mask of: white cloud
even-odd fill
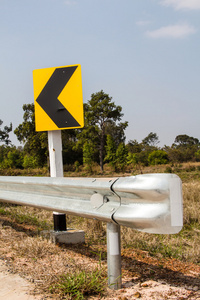
[[[159,28],[159,29],[151,31],[147,31],[146,34],[148,37],[157,39],[158,38],[172,38],[176,39],[179,38],[183,38],[187,37],[187,36],[195,33],[196,31],[194,27],[187,24],[181,24],[183,25],[178,24],[180,25],[171,25]]]
[[[166,6],[171,6],[176,10],[196,10],[200,9],[200,0],[162,0],[161,3],[162,4]]]

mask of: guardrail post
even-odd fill
[[[116,224],[112,223],[107,223],[107,257],[108,277],[108,283],[110,288],[116,290],[121,288],[121,249],[120,230],[120,226]]]

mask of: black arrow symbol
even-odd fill
[[[71,67],[57,68],[53,73],[36,100],[37,102],[48,115],[57,126],[58,128],[75,127],[79,127],[80,125],[68,111],[62,104],[58,99],[60,94],[68,82],[78,66],[73,66]]]

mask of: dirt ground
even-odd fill
[[[77,268],[86,268],[90,270],[99,264],[99,251],[101,251],[101,265],[106,269],[106,246],[97,247],[85,245],[77,245],[71,246],[55,245],[35,235],[33,228],[20,226],[13,228],[9,222],[2,220],[0,231],[0,299],[5,300],[28,300],[63,299],[60,295],[50,294],[48,287],[50,283],[61,274],[72,268],[73,269],[75,264]],[[200,300],[200,266],[190,263],[185,263],[174,259],[150,256],[148,252],[135,249],[122,249],[122,289],[115,291],[107,288],[103,296],[92,296],[86,299],[95,300],[101,299],[114,300],[123,300],[140,299],[147,300],[182,299]]]
[[[131,278],[127,278],[123,284],[123,288],[117,291],[108,290],[107,295],[101,299],[118,300],[137,299],[137,298],[144,299],[196,299],[200,299],[199,286],[190,286],[190,287],[186,285],[178,286],[171,284],[166,283],[165,280],[161,281],[162,280],[148,280],[141,283],[135,284]],[[30,294],[34,291],[34,284],[31,283],[17,274],[10,273],[10,271],[6,264],[0,261],[0,299],[5,300],[35,300],[52,299],[47,296],[43,295],[38,295],[34,296]],[[99,297],[91,297],[88,299],[100,299]]]
[[[1,261],[0,262],[0,299],[5,300],[37,300],[41,299],[37,296],[34,296],[30,295],[30,290],[34,289],[33,288],[33,287],[30,282],[29,282],[21,277],[17,274],[13,274],[9,272],[9,268]]]
[[[101,298],[96,296],[87,298],[96,300],[98,299],[117,300],[140,299],[148,300],[153,299],[157,300],[164,299],[181,299],[179,300],[188,299],[200,299],[200,279],[197,279],[200,273],[199,269],[193,269],[194,266],[186,266],[184,273],[174,272],[173,268],[183,267],[174,262],[174,266],[169,266],[168,272],[164,271],[163,276],[161,274],[157,274],[158,278],[153,280],[148,280],[148,274],[146,274],[146,281],[144,276],[143,280],[138,282],[137,268],[134,268],[135,275],[130,276],[131,269],[127,271],[126,265],[129,261],[127,253],[125,258],[122,262],[123,272],[122,289],[115,291],[108,289],[106,295]],[[36,284],[32,283],[25,278],[23,278],[18,274],[13,272],[12,266],[10,268],[6,261],[0,261],[0,299],[13,300],[36,300],[53,299],[63,299],[58,297],[48,295],[41,290],[41,295]],[[81,254],[74,253],[76,260],[81,260],[85,263],[91,264],[91,259],[83,258]],[[144,267],[145,261],[138,261],[138,268]],[[151,268],[151,273],[155,269],[156,265],[150,263],[148,267]],[[33,295],[35,289],[37,289],[37,295]],[[146,270],[142,270],[146,273]]]

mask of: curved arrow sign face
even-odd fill
[[[76,128],[80,128],[84,126],[83,111],[82,86],[81,79],[81,65],[73,65],[71,66],[59,67],[55,68],[39,69],[33,71],[34,96],[35,106],[35,113],[36,131],[45,131]]]

